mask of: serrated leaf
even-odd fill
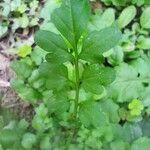
[[[107,117],[105,115],[100,109],[100,108],[99,104],[93,101],[85,101],[81,103],[79,107],[79,118],[83,125],[87,127],[91,127],[92,126],[96,128],[102,127],[106,125],[107,121]]]
[[[115,78],[115,73],[113,69],[106,67],[102,67],[97,64],[93,64],[95,65],[91,65],[86,68],[83,73],[83,81],[82,85],[86,91],[88,91],[92,92],[96,94],[99,94],[103,92],[104,88],[103,86],[105,86],[111,83]]]
[[[80,58],[84,60],[89,61],[92,63],[98,63],[100,62],[102,53],[116,46],[121,38],[121,32],[115,27],[109,27],[99,31],[94,31],[90,33],[89,34],[84,41],[83,44],[82,52],[80,54]]]
[[[54,24],[56,27],[60,32],[69,42],[72,46],[74,48],[75,48],[78,41],[81,36],[86,29],[89,18],[89,5],[87,0],[65,0],[67,1],[63,1],[63,3],[60,8],[56,9],[52,14],[51,19]]]
[[[136,14],[136,10],[135,6],[129,6],[125,8],[120,15],[118,19],[118,24],[120,28],[124,28],[126,26],[135,18]]]

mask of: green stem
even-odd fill
[[[75,72],[76,80],[75,87],[76,91],[75,100],[75,106],[74,110],[75,118],[77,118],[78,102],[79,102],[79,70],[78,57],[78,52],[76,48],[75,53]]]

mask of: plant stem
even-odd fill
[[[77,118],[78,102],[79,100],[79,70],[78,57],[78,52],[76,48],[75,50],[75,74],[76,80],[75,87],[76,91],[75,100],[75,106],[74,110],[75,118]]]

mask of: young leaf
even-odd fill
[[[80,54],[80,58],[84,60],[89,61],[92,63],[99,63],[102,53],[116,46],[121,38],[121,32],[115,27],[110,27],[103,29],[100,31],[94,31],[90,33],[89,34],[85,40],[84,39],[82,51]]]
[[[25,45],[21,47],[18,49],[18,54],[19,56],[24,58],[25,57],[31,53],[32,49],[33,48],[29,45]]]
[[[73,48],[75,48],[78,41],[81,36],[86,29],[89,18],[89,5],[88,0],[65,0],[60,8],[56,9],[52,14],[51,19],[54,24],[56,27],[65,38],[69,41]]]
[[[102,93],[104,88],[103,86],[105,86],[111,83],[115,78],[115,73],[113,69],[104,67],[100,67],[98,64],[94,64],[94,65],[89,66],[84,70],[83,75],[83,81],[82,85],[86,91],[88,91],[92,92],[96,94],[98,94]]]
[[[105,115],[100,109],[100,108],[99,104],[93,101],[85,101],[81,103],[79,109],[79,118],[83,125],[87,127],[91,127],[92,126],[96,128],[103,127],[105,124],[106,126],[107,121],[107,117]]]
[[[139,100],[137,99],[133,99],[135,100],[131,100],[133,101],[129,103],[128,107],[130,111],[130,114],[133,116],[139,116],[144,108],[144,107],[143,103]]]

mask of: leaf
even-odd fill
[[[143,135],[144,136],[150,137],[150,120],[146,119],[143,119],[141,123],[141,124]]]
[[[61,64],[66,62],[69,61],[73,60],[73,56],[65,51],[57,51],[53,53],[49,53],[45,56],[47,57],[45,58],[47,62],[54,64]]]
[[[67,68],[63,65],[55,65],[48,63],[42,63],[39,68],[39,71],[42,77],[44,77],[46,80],[46,87],[47,89],[56,90],[61,90],[67,83],[68,79],[68,75]]]
[[[46,22],[50,21],[51,17],[50,18],[52,11],[53,13],[54,9],[57,9],[55,8],[59,7],[60,3],[58,1],[54,0],[47,0],[44,5],[44,6],[41,11],[40,13],[40,17],[44,19],[45,23]]]
[[[37,65],[40,65],[44,60],[47,53],[47,52],[40,48],[41,47],[36,46],[33,50],[30,56],[32,61]]]
[[[110,26],[114,23],[115,19],[115,13],[114,9],[110,8],[109,8],[105,10],[103,14],[96,13],[96,14],[92,16],[89,26],[90,30],[100,30],[102,29]]]
[[[96,94],[101,94],[103,92],[104,88],[103,86],[106,86],[112,82],[115,78],[115,73],[113,69],[106,67],[101,67],[97,64],[93,64],[95,65],[91,65],[86,68],[83,73],[83,81],[82,85],[86,91],[88,91],[92,92]]]
[[[29,19],[27,15],[28,14],[23,14],[23,16],[19,18],[19,26],[22,28],[26,28],[29,24]]]
[[[19,56],[24,58],[25,57],[31,53],[32,49],[32,47],[28,45],[25,45],[23,46],[18,49],[18,54]]]
[[[126,148],[125,147],[125,143],[121,140],[117,140],[115,141],[114,141],[110,144],[111,150],[125,150]]]
[[[48,52],[63,51],[67,51],[67,47],[62,37],[61,36],[49,31],[40,30],[36,33],[35,37],[35,41],[38,46],[44,50]]]
[[[133,101],[129,103],[128,107],[132,116],[139,116],[140,115],[142,110],[144,109],[144,105],[143,104],[140,100],[136,99],[133,99],[135,100],[131,100]]]
[[[140,93],[144,90],[143,87],[142,82],[141,82],[143,79],[138,78],[138,73],[134,67],[130,65],[123,63],[121,65],[116,67],[116,78],[114,82],[109,86],[108,91],[109,94],[111,98],[118,102],[123,102],[130,101],[135,98],[138,98]]]
[[[143,56],[143,58],[139,58],[136,60],[132,62],[132,67],[133,65],[139,74],[139,76],[142,80],[143,78],[143,82],[148,82],[149,84],[150,80],[150,66],[149,68],[150,64],[150,58],[146,56]]]
[[[104,112],[108,115],[110,122],[114,123],[118,123],[120,119],[118,113],[119,106],[111,100],[109,99],[110,100],[105,100],[100,102],[100,106],[103,112]]]
[[[62,37],[61,36],[56,34],[49,31],[48,31],[41,30],[36,33],[35,40],[38,45],[39,46],[46,51],[50,52],[51,53],[47,54],[46,59],[48,62],[52,62],[54,64],[59,64],[63,63],[72,59],[72,55],[68,52],[66,51],[68,51],[67,46],[64,41]]]
[[[150,38],[147,38],[143,36],[140,36],[137,41],[138,41],[137,46],[139,49],[149,50],[150,48]]]
[[[89,4],[87,0],[65,0],[61,6],[60,8],[54,10],[54,11],[52,14],[51,19],[54,24],[56,27],[60,32],[69,42],[72,46],[74,48],[75,48],[78,41],[81,36],[86,29],[87,28],[87,24],[89,19]]]
[[[58,93],[53,93],[56,94],[49,98],[49,99],[47,103],[48,108],[51,113],[55,113],[59,116],[62,112],[63,113],[69,109],[70,104],[66,94],[62,92]]]
[[[22,14],[27,10],[27,5],[25,4],[21,4],[17,9],[18,12]]]
[[[36,90],[29,86],[25,85],[23,81],[21,80],[19,80],[15,79],[17,80],[12,80],[11,83],[12,88],[13,88],[18,92],[20,97],[24,100],[29,102],[34,103],[39,99],[41,99],[41,94]]]
[[[139,138],[142,136],[142,131],[141,127],[137,124],[125,123],[123,127],[124,135],[125,142],[126,141],[130,143]]]
[[[132,0],[132,3],[138,5],[136,6],[140,6],[144,4],[145,2],[145,0]]]
[[[102,127],[106,125],[107,121],[107,117],[105,115],[100,109],[100,107],[98,103],[91,101],[85,101],[81,103],[79,107],[79,118],[83,125],[87,127],[91,127],[92,126],[96,128]]]
[[[113,5],[118,6],[125,6],[128,1],[129,0],[111,0],[113,4]]]
[[[120,65],[123,61],[124,59],[124,55],[122,47],[118,46],[113,49],[113,53],[109,56],[108,57],[107,59],[110,64],[114,66]]]
[[[118,25],[120,28],[124,28],[126,26],[135,18],[136,14],[136,10],[135,6],[131,5],[133,6],[129,6],[124,9],[120,15],[118,19]]]
[[[121,32],[115,27],[109,27],[99,31],[94,31],[89,34],[84,41],[83,44],[82,52],[80,54],[80,58],[84,60],[88,61],[92,63],[98,63],[100,62],[102,53],[116,46],[121,38]]]
[[[42,139],[40,142],[40,149],[43,150],[49,150],[51,146],[50,139],[51,138],[47,136],[43,138]]]
[[[150,7],[146,7],[148,8],[145,8],[140,18],[140,23],[143,28],[148,29],[150,28],[150,19],[149,21],[150,15]]]
[[[145,150],[149,150],[150,146],[150,138],[146,137],[142,137],[133,142],[132,147],[131,145],[131,150],[141,150],[141,149]]]
[[[17,142],[19,138],[16,133],[15,130],[8,129],[4,129],[0,131],[0,136],[1,134],[0,139],[0,144],[2,144],[3,148],[7,149],[8,148],[12,148],[13,145]]]
[[[33,145],[35,145],[36,141],[36,136],[34,134],[30,133],[27,133],[23,135],[23,138],[21,143],[22,143],[23,148],[28,149],[32,149]]]
[[[15,72],[19,78],[24,79],[28,78],[31,74],[32,73],[32,69],[30,65],[29,65],[24,62],[18,61],[14,61],[11,65],[11,67]]]

